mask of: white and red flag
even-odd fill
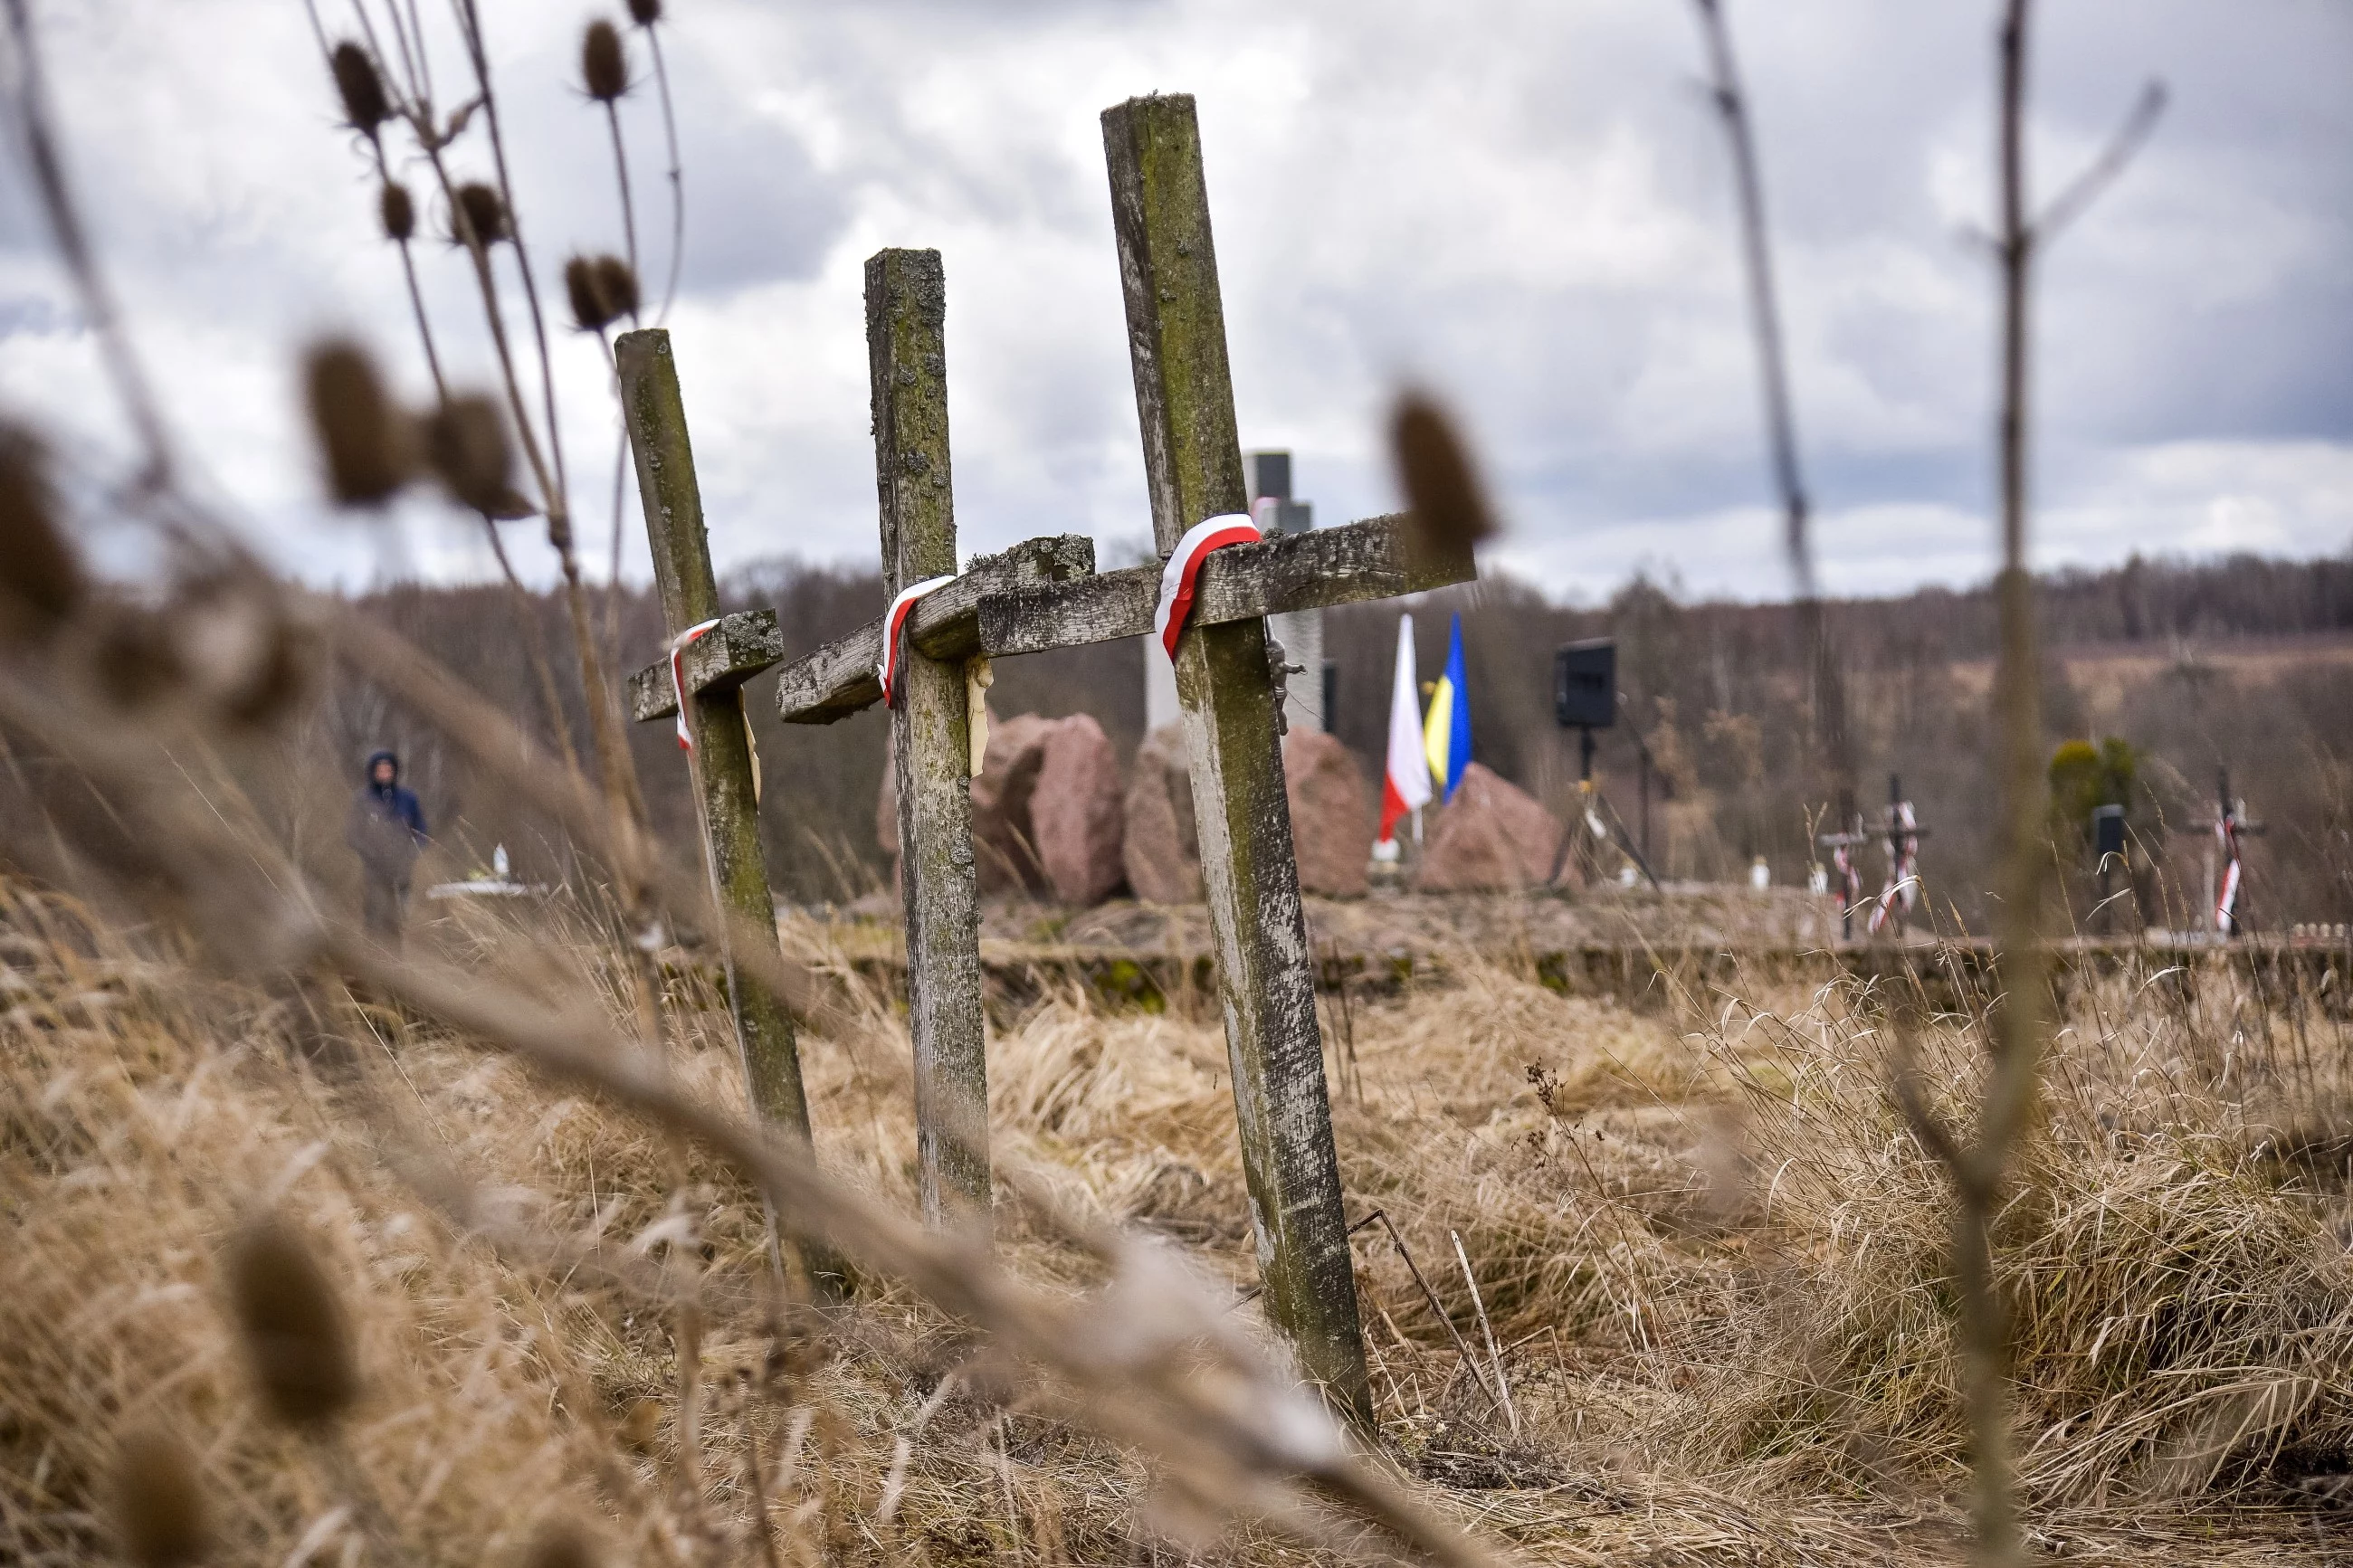
[[[1419,687],[1410,614],[1400,616],[1378,840],[1380,844],[1394,846],[1394,826],[1405,815],[1428,804],[1432,793],[1419,700]]]
[[[2227,807],[2217,821],[2214,829],[2226,864],[2214,909],[2214,930],[2226,936],[2235,933],[2237,927],[2235,907],[2242,874],[2235,814]]]
[[[1867,919],[1867,931],[1876,934],[1893,913],[1899,900],[1907,915],[1916,908],[1918,894],[1918,837],[1908,830],[1917,826],[1914,805],[1909,800],[1897,802],[1891,809],[1890,839],[1894,848],[1883,889]]]
[[[1194,526],[1182,537],[1166,563],[1155,620],[1155,634],[1168,658],[1174,661],[1177,643],[1192,608],[1199,569],[1208,553],[1228,544],[1255,542],[1261,537],[1260,530],[1249,516],[1238,512],[1210,517]]]
[[[884,617],[881,658],[877,668],[885,708],[896,707],[902,695],[897,685],[901,673],[901,652],[905,623],[919,599],[955,580],[953,574],[929,578],[902,589],[892,600]]]
[[[673,689],[678,709],[676,728],[678,746],[691,753],[693,750],[693,742],[689,724],[689,700],[683,689],[682,659],[687,647],[719,624],[718,618],[712,618],[688,627],[671,644],[670,663],[673,679]]]

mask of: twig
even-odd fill
[[[2029,219],[2025,142],[2031,0],[2007,0],[1999,36],[1999,232],[1995,247],[2000,277],[2000,399],[1998,469],[2003,563],[1998,584],[2000,649],[1994,702],[2000,742],[2003,848],[1994,940],[2001,994],[1991,1013],[1992,1058],[1972,1138],[1964,1142],[1927,1105],[1906,1023],[1899,1017],[1892,1065],[1894,1098],[1910,1129],[1946,1172],[1955,1193],[1954,1243],[1963,1381],[1976,1492],[1973,1521],[1977,1560],[1989,1568],[2008,1568],[2023,1561],[2008,1428],[2009,1322],[1995,1277],[1993,1226],[2001,1210],[2011,1155],[2037,1100],[2049,1003],[2043,909],[2047,865],[2036,627],[2028,550],[2032,268],[2042,245],[2105,188],[2145,141],[2164,102],[2161,88],[2147,89],[2111,145],[2036,224]]]
[[[614,157],[624,231],[627,260],[633,279],[638,275],[639,261],[630,182],[624,142],[617,114],[617,100],[607,100],[605,103]],[[633,326],[638,321],[638,313],[634,304],[629,313]]]
[[[565,470],[548,336],[505,156],[501,124],[477,0],[453,0],[485,118],[501,202],[505,205],[540,362],[550,456],[554,464],[554,491],[551,505],[565,509]]]
[[[1751,325],[1756,345],[1771,471],[1784,513],[1784,544],[1794,583],[1799,630],[1810,668],[1818,743],[1834,799],[1852,795],[1855,772],[1841,673],[1819,589],[1810,538],[1810,501],[1804,481],[1771,254],[1764,194],[1746,101],[1720,0],[1694,0],[1711,67],[1710,98],[1724,126],[1734,167]]]
[[[665,132],[668,159],[667,175],[671,194],[671,248],[667,279],[656,325],[664,324],[677,291],[683,252],[683,205],[682,170],[671,94],[657,25],[649,23],[644,28],[652,56]]]
[[[547,656],[537,615],[506,550],[496,521],[486,510],[477,513],[507,590],[553,733],[566,767],[576,771],[579,765],[567,719]],[[449,395],[416,271],[410,238],[396,237],[414,321],[435,391],[437,407],[447,407]],[[369,135],[381,193],[391,185],[391,173],[379,135]],[[413,82],[424,73],[425,57],[420,37],[413,61],[404,40],[403,51]],[[429,122],[429,100],[420,96],[414,100],[424,107],[423,117]],[[313,13],[312,21],[323,53],[327,47]],[[371,49],[370,58],[381,72],[383,63]],[[399,12],[392,12],[396,25]]]
[[[1446,1330],[1460,1353],[1462,1363],[1489,1402],[1491,1410],[1503,1408],[1504,1402],[1489,1385],[1473,1350],[1453,1324],[1451,1319],[1419,1268],[1402,1237],[1383,1209],[1376,1209],[1350,1228],[1351,1235],[1377,1221],[1385,1228],[1437,1321]]]
[[[2145,84],[2132,109],[2102,153],[2044,210],[2032,226],[2039,240],[2046,245],[2076,218],[2113,183],[2147,142],[2167,106],[2169,98],[2163,81],[2153,79]]]
[[[1486,1343],[1507,1421],[1514,1437],[1519,1435],[1520,1426],[1511,1396],[1500,1352],[1459,1232],[1450,1230],[1450,1236],[1472,1299],[1477,1317]]]

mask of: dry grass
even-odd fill
[[[782,1561],[1130,1562],[1165,1552],[1261,1563],[1299,1551],[1162,1507],[1144,1466],[1055,1416],[966,1333],[878,1280],[830,1327],[770,1299],[756,1196],[717,1167],[604,1105],[552,1095],[512,1064],[346,994],[210,984],[47,899],[8,900],[0,1179],[14,1232],[0,1275],[0,1556],[66,1563],[111,1555],[103,1480],[127,1435],[163,1427],[194,1450],[227,1561],[513,1560],[551,1518],[587,1521],[628,1561],[699,1563],[754,1555],[749,1461],[755,1446]],[[1717,997],[1705,1014],[1638,1015],[1486,969],[1356,1013],[1364,1094],[1335,1107],[1353,1218],[1383,1208],[1458,1327],[1481,1341],[1448,1236],[1460,1232],[1496,1331],[1523,1432],[1507,1431],[1378,1227],[1357,1237],[1385,1443],[1441,1507],[1546,1561],[1875,1561],[1948,1552],[1963,1482],[1946,1253],[1948,1200],[1883,1090],[1884,1000],[1835,986],[1769,1012]],[[2213,973],[2082,999],[2001,1238],[2019,1339],[2021,1478],[2041,1542],[2122,1556],[2195,1541],[2209,1561],[2325,1552],[2353,1433],[2353,1282],[2327,1128],[2344,1026],[2307,1012],[2301,1037]],[[1253,1275],[1222,1041],[1210,1023],[1098,1009],[1062,996],[991,1041],[996,1135],[1017,1185],[1166,1234],[1241,1290]],[[244,1215],[289,1213],[327,1258],[356,1323],[366,1394],[334,1448],[280,1433],[262,1416],[227,1323],[216,1258]],[[910,1205],[912,1136],[896,1025],[873,999],[849,996],[807,1052],[825,1162],[896,1205]],[[1008,1189],[1000,1245],[1018,1274],[1081,1292],[1102,1270]],[[685,981],[674,1070],[715,1103],[741,1100],[733,1053]],[[1968,1102],[1974,1033],[1913,1003],[1924,1058],[1952,1104]],[[692,1482],[679,1425],[679,1300],[702,1302]],[[583,934],[536,984],[620,984]],[[486,922],[436,935],[494,966],[520,948]]]

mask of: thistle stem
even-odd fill
[[[664,125],[668,163],[667,175],[671,194],[671,249],[662,302],[657,315],[657,326],[665,322],[677,290],[683,248],[683,205],[682,173],[672,100],[658,30],[649,24],[645,29],[654,63],[656,81]]]
[[[627,258],[634,279],[638,274],[639,260],[631,188],[626,149],[617,113],[617,100],[607,100],[605,103],[613,153],[625,238]],[[634,307],[630,312],[632,325],[637,324],[638,313]]]

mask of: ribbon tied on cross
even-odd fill
[[[676,725],[677,740],[680,748],[691,753],[694,746],[688,718],[690,704],[683,684],[682,662],[686,650],[692,643],[720,625],[720,618],[714,616],[686,628],[671,644],[670,660],[678,710]]]
[[[1199,570],[1209,552],[1230,544],[1254,542],[1263,538],[1261,527],[1249,513],[1227,513],[1205,519],[1185,533],[1165,564],[1155,621],[1155,635],[1168,658],[1173,662],[1180,637],[1194,605]],[[1261,512],[1276,504],[1271,498],[1257,503]]]
[[[902,648],[906,623],[916,604],[923,597],[956,580],[955,574],[930,578],[907,586],[893,597],[883,620],[881,657],[876,669],[885,708],[898,707],[905,695],[899,686],[902,664]]]

